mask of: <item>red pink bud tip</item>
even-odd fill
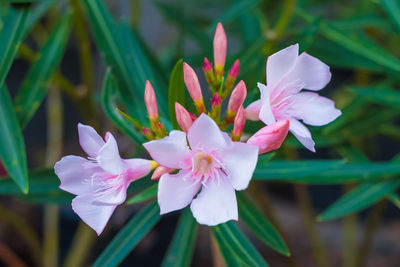
[[[208,72],[212,71],[212,65],[206,57],[204,59],[204,64],[203,66],[204,72]]]
[[[203,100],[202,99],[202,94],[200,84],[197,76],[193,69],[185,62],[183,64],[184,80],[185,84],[190,95],[194,102]]]
[[[289,120],[281,120],[283,121],[278,121],[265,127],[261,129],[252,136],[246,143],[254,145],[259,148],[259,154],[262,154],[274,150],[278,149],[281,145],[286,137],[289,130]]]
[[[225,64],[226,55],[227,49],[227,38],[223,27],[221,23],[218,23],[214,37],[214,43],[213,41],[214,51],[214,63],[215,65],[219,65],[223,67]]]
[[[175,101],[175,105],[176,117],[177,121],[182,130],[187,133],[192,125],[194,120],[192,119],[192,115],[194,114],[189,113],[183,106],[176,102]]]
[[[212,106],[220,106],[221,104],[221,99],[218,93],[215,93],[212,99]]]
[[[171,173],[174,169],[169,168],[162,166],[158,166],[154,171],[151,177],[151,180],[159,180],[162,175],[167,173]]]
[[[240,61],[237,59],[232,66],[228,74],[228,76],[233,77],[231,78],[236,78],[238,76],[240,69]]]
[[[247,93],[247,89],[245,84],[243,80],[241,80],[236,86],[233,90],[233,91],[230,97],[228,105],[228,111],[233,112],[231,113],[236,113],[239,108],[243,103],[246,97]]]
[[[150,118],[157,118],[158,116],[157,100],[156,97],[154,90],[150,82],[148,81],[146,81],[145,91],[144,96],[145,103],[149,117]]]

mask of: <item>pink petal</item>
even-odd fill
[[[146,149],[154,160],[161,165],[169,168],[178,169],[182,167],[180,163],[186,158],[187,158],[190,153],[189,147],[187,145],[186,135],[184,132],[175,130],[170,132],[169,136],[162,139],[152,141],[142,144]]]
[[[278,149],[281,145],[286,137],[289,129],[289,120],[282,120],[267,126],[266,126],[254,134],[246,143],[254,145],[259,148],[259,154],[267,153],[267,152]]]
[[[261,97],[260,95],[261,102],[261,106],[259,116],[260,120],[264,122],[266,125],[271,124],[275,122],[276,120],[272,111],[270,101],[270,97],[269,90],[266,85],[265,85],[261,83],[256,84],[258,85],[260,91]]]
[[[116,207],[115,205],[105,205],[93,204],[91,198],[84,196],[78,196],[72,200],[72,208],[85,223],[97,232],[98,236],[101,234],[110,218]]]
[[[71,155],[64,157],[59,161],[55,164],[54,169],[56,174],[59,178],[61,182],[60,188],[70,193],[77,195],[84,194],[91,191],[92,186],[87,182],[91,180],[92,175],[96,170],[101,172],[101,168],[97,167],[86,159],[81,157]]]
[[[136,159],[131,159],[123,160],[125,164],[125,168],[127,169],[129,180],[130,182],[141,178],[149,174],[151,171],[153,167],[151,163],[151,161],[143,159],[135,158]]]
[[[261,99],[260,99],[251,103],[245,110],[247,119],[250,120],[254,121],[258,121],[259,119],[259,115],[261,107]]]
[[[213,45],[214,49],[214,64],[222,66],[226,65],[225,64],[226,55],[227,49],[227,38],[223,27],[221,23],[218,23],[216,31],[214,37]]]
[[[78,127],[79,141],[82,148],[90,157],[95,158],[96,158],[100,149],[105,143],[101,136],[99,136],[97,132],[91,127],[80,123],[78,123]]]
[[[329,82],[331,78],[331,73],[329,69],[329,66],[322,62],[318,59],[307,54],[307,53],[303,52],[297,59],[296,63],[294,67],[288,75],[287,77],[288,81],[299,80],[305,84],[304,88],[311,90],[319,90],[325,87]]]
[[[181,171],[177,174],[163,174],[159,180],[158,191],[158,201],[160,208],[160,214],[164,214],[173,211],[181,209],[189,205],[195,195],[196,195],[200,188],[201,184],[199,181],[192,180],[190,176],[191,172],[185,171]]]
[[[101,167],[107,172],[111,173],[112,174],[120,174],[125,170],[124,165],[122,160],[120,157],[117,143],[115,139],[111,133],[107,132],[105,139],[106,139],[106,143],[100,150],[98,155],[96,159]]]
[[[202,94],[200,84],[197,76],[194,70],[185,62],[183,64],[184,81],[188,91],[193,101],[201,101],[202,97]]]
[[[313,152],[317,152],[315,150],[315,143],[312,139],[311,133],[310,132],[303,124],[298,121],[294,119],[290,119],[290,130],[295,136],[299,141],[302,144],[308,149]]]
[[[333,101],[327,98],[320,96],[316,93],[308,92],[303,92],[290,97],[291,105],[291,109],[296,111],[297,115],[297,119],[302,119],[304,123],[315,126],[321,126],[327,124],[331,122],[341,115],[341,111],[335,108]]]
[[[227,145],[227,140],[215,122],[208,116],[203,113],[194,122],[188,133],[188,140],[190,145],[193,150],[200,147],[212,149],[224,147]]]
[[[268,87],[273,87],[288,73],[289,73],[294,66],[298,57],[298,52],[299,48],[297,43],[284,49],[268,57],[267,62],[266,72],[267,82]]]
[[[203,186],[201,191],[192,202],[191,206],[191,210],[198,223],[206,225],[213,226],[232,220],[238,220],[238,212],[235,191],[227,177],[222,174],[220,178],[211,180],[204,186]]]
[[[221,152],[220,158],[222,159],[225,172],[226,172],[229,180],[234,189],[239,190],[244,190],[248,185],[251,179],[257,163],[258,155],[258,147],[253,145],[248,144],[239,142],[233,142],[233,145],[226,149]]]
[[[87,195],[87,198],[92,200],[93,203],[101,205],[119,205],[123,203],[126,199],[126,192],[130,182],[126,179],[127,177],[123,176],[111,177],[105,177],[106,179],[102,181],[97,180],[101,183],[98,186],[94,187],[92,193]]]

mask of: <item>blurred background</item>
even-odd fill
[[[260,96],[255,82],[265,82],[266,57],[294,43],[300,43],[300,49],[320,59],[331,67],[332,81],[320,93],[334,100],[343,113],[339,119],[325,127],[310,127],[317,145],[317,153],[306,152],[291,135],[274,157],[278,159],[344,159],[348,161],[390,161],[400,152],[400,112],[399,75],[400,13],[398,1],[361,0],[331,1],[292,0],[274,1],[249,0],[193,1],[104,0],[115,19],[126,23],[157,70],[156,75],[166,83],[155,90],[168,89],[168,78],[177,60],[182,58],[196,69],[201,83],[206,89],[206,82],[201,69],[204,57],[212,58],[212,39],[217,22],[222,22],[228,37],[227,67],[240,58],[241,70],[238,79],[244,79],[249,90],[247,104]],[[79,146],[76,125],[80,122],[94,126],[102,136],[107,130],[116,134],[122,157],[146,155],[131,139],[116,128],[105,115],[101,106],[101,89],[107,66],[94,40],[85,9],[78,0],[34,4],[44,10],[25,39],[5,81],[13,98],[16,96],[35,54],[39,51],[58,18],[69,10],[73,10],[74,24],[57,72],[49,84],[49,93],[24,130],[29,169],[51,167],[64,155],[85,155]],[[288,258],[277,253],[246,232],[270,266],[398,266],[400,261],[400,212],[392,202],[383,197],[362,211],[329,222],[317,222],[316,216],[356,185],[294,185],[283,182],[253,182],[253,190],[261,190],[265,198],[260,207],[274,223],[287,241],[293,257]],[[40,195],[10,197],[4,188],[0,200],[0,261],[9,266],[89,266],[128,220],[142,205],[124,205],[117,209],[105,231],[99,238],[81,222],[70,206],[72,196],[58,191],[54,193],[54,199],[45,199]],[[165,216],[123,262],[120,266],[159,266],[171,240],[178,218],[179,212]],[[210,230],[200,225],[192,266],[222,266],[210,242]],[[247,129],[250,133],[260,125],[248,123]],[[3,18],[6,8],[1,5]]]

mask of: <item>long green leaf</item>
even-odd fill
[[[190,266],[195,246],[196,237],[197,233],[198,225],[193,217],[189,208],[186,208],[183,212],[181,216],[175,231],[174,236],[167,252],[164,257],[162,264],[163,267],[172,267],[179,266],[181,267]]]
[[[15,100],[15,109],[22,128],[26,126],[38,108],[45,97],[52,74],[56,71],[57,67],[60,62],[69,37],[69,33],[72,25],[72,18],[71,13],[67,12],[60,20],[58,24],[54,29],[46,42],[41,49],[38,57],[32,65],[24,81],[23,82]]]
[[[185,91],[186,93],[183,77],[183,61],[181,58],[175,65],[173,69],[170,77],[168,93],[168,103],[170,118],[174,129],[180,129],[176,119],[175,102],[177,102],[183,106],[185,106]]]
[[[111,242],[101,254],[97,259],[93,266],[96,267],[102,266],[107,267],[111,267],[118,266],[123,260],[130,252],[140,241],[155,225],[159,221],[160,217],[159,212],[159,208],[157,202],[153,202],[141,209],[139,213],[134,216],[128,223],[114,238]]]
[[[381,88],[369,87],[363,88],[357,87],[350,87],[349,89],[350,91],[358,96],[364,97],[369,100],[378,103],[390,106],[391,107],[399,107],[400,109],[400,91],[396,91],[388,88]]]
[[[7,171],[13,180],[20,188],[24,193],[28,193],[29,185],[28,186],[27,164],[24,141],[21,128],[14,110],[13,107],[11,98],[7,90],[5,85],[0,87],[0,133],[1,131],[0,140],[0,157]]]
[[[222,235],[222,238],[227,242],[223,245],[230,247],[230,251],[235,253],[235,256],[239,258],[248,266],[268,266],[268,265],[253,245],[233,221],[229,221],[229,222],[213,227],[213,231],[215,235]]]
[[[125,203],[129,204],[135,204],[143,202],[156,197],[157,195],[158,183],[154,183],[154,184],[145,189],[132,197]]]
[[[286,256],[290,256],[290,252],[285,242],[278,232],[275,228],[255,206],[242,192],[238,192],[237,196],[239,211],[239,217],[255,235],[258,238],[275,250],[282,254]]]
[[[117,82],[113,76],[111,69],[107,69],[107,71],[103,83],[101,97],[101,104],[104,112],[110,121],[120,130],[128,136],[132,138],[136,143],[140,144],[144,142],[145,140],[142,134],[138,132],[134,126],[121,116],[121,114],[116,111],[116,107],[113,103],[113,99],[117,97],[118,86]]]
[[[31,8],[31,11],[27,19],[24,30],[23,35],[24,36],[31,30],[33,26],[35,26],[38,21],[40,20],[53,4],[57,3],[56,2],[55,0],[44,0],[39,3],[38,3]]]
[[[385,181],[387,182],[375,183],[364,183],[360,185],[342,197],[333,204],[318,217],[320,221],[335,219],[341,217],[347,214],[361,210],[366,207],[367,207],[385,197],[396,190],[400,185],[400,181]]]
[[[226,265],[227,266],[232,267],[236,267],[247,266],[249,265],[245,264],[239,256],[231,245],[231,244],[220,231],[213,231],[213,236],[214,236],[218,246],[219,250],[221,253],[225,261]]]
[[[286,182],[294,182],[316,184],[331,184],[344,183],[382,181],[392,179],[397,175],[400,175],[400,164],[397,162],[377,162],[366,164],[345,164],[341,161],[319,160],[308,160],[306,161],[272,161],[269,163],[257,167],[253,177],[259,180],[276,180]]]
[[[398,29],[400,30],[400,5],[398,1],[399,0],[381,0],[380,2],[382,6],[385,11],[393,21],[393,22],[397,24]]]
[[[24,30],[29,12],[30,12],[29,5],[22,5],[24,6],[13,7],[9,7],[5,19],[4,17],[3,26],[0,32],[0,87],[1,87],[10,68],[14,58],[16,54],[20,43],[23,37]]]

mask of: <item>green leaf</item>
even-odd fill
[[[112,73],[110,68],[108,68],[103,82],[101,97],[101,104],[104,112],[110,121],[121,131],[128,136],[134,141],[139,144],[146,142],[143,136],[134,126],[121,116],[120,112],[117,112],[116,107],[113,103],[113,98],[116,98],[118,96],[117,92],[119,91],[117,82],[115,78]]]
[[[237,196],[239,211],[239,216],[240,218],[254,234],[258,238],[275,250],[282,254],[286,256],[290,256],[290,252],[285,242],[278,232],[275,228],[255,206],[242,192],[238,192]]]
[[[23,37],[24,29],[26,25],[27,18],[30,10],[28,5],[22,5],[24,6],[13,7],[9,7],[6,15],[3,22],[3,26],[0,32],[0,87],[2,86],[6,76],[10,68],[14,58],[16,54],[20,43]]]
[[[376,44],[371,42],[367,42],[363,40],[350,37],[349,33],[335,27],[331,24],[323,21],[320,25],[320,33],[326,38],[342,46],[355,54],[360,55],[388,68],[396,71],[400,71],[400,60],[391,55]],[[304,20],[310,23],[314,21],[314,17],[303,10],[299,8],[296,11]]]
[[[396,175],[400,175],[400,164],[397,162],[382,162],[351,164],[346,164],[342,161],[328,160],[305,160],[303,161],[274,161],[261,165],[257,166],[253,176],[254,179],[261,180],[276,180],[284,182],[309,183],[312,184],[329,184],[378,181],[393,179]]]
[[[387,195],[389,196],[387,196],[390,200],[396,207],[400,209],[400,197],[394,192],[391,193]]]
[[[53,4],[57,3],[56,2],[55,0],[44,0],[39,3],[38,3],[31,8],[31,11],[27,19],[27,21],[25,25],[23,36],[27,36],[26,35],[32,28],[40,20]]]
[[[190,266],[195,246],[196,237],[197,233],[198,225],[193,217],[189,208],[186,208],[182,213],[174,234],[172,241],[162,263],[162,267],[170,267],[179,266],[181,267]]]
[[[397,26],[400,30],[400,5],[398,1],[399,0],[381,0],[380,2],[382,6],[385,11],[389,16],[396,25],[397,23]]]
[[[390,107],[400,107],[400,92],[398,91],[393,90],[389,88],[385,88],[363,87],[350,87],[349,90],[353,93],[357,95],[365,98],[371,101],[382,104],[387,105]]]
[[[212,228],[214,234],[219,242],[220,249],[225,251],[225,254],[223,254],[227,263],[233,261],[229,257],[237,258],[241,260],[246,266],[268,266],[268,265],[250,241],[246,237],[243,233],[233,221],[229,221],[229,222],[222,224],[216,226]],[[228,258],[225,257],[228,256]]]
[[[72,25],[72,18],[71,13],[67,12],[60,20],[60,21],[54,29],[46,42],[41,49],[37,58],[29,70],[15,99],[15,103],[14,107],[21,125],[24,128],[28,123],[39,107],[45,96],[53,73],[55,72],[60,62],[69,37],[69,33]]]
[[[93,266],[95,267],[104,266],[111,267],[118,266],[123,260],[131,251],[141,240],[155,225],[159,221],[160,217],[160,211],[156,200],[140,210],[114,238],[111,242],[101,254],[97,259]]]
[[[0,133],[1,131],[0,140],[0,157],[7,171],[13,180],[25,194],[28,193],[29,185],[28,186],[27,164],[24,141],[21,128],[16,115],[14,111],[11,98],[7,90],[5,85],[0,87]]]
[[[143,202],[156,197],[157,195],[158,183],[154,183],[154,184],[145,189],[132,197],[125,203],[129,204],[135,204]]]
[[[174,129],[180,129],[179,125],[177,122],[176,117],[175,106],[175,102],[177,102],[183,106],[185,106],[185,93],[186,91],[184,83],[183,72],[183,61],[181,58],[175,65],[173,69],[170,77],[168,93],[168,103],[170,118]]]
[[[361,210],[367,207],[385,197],[396,190],[400,185],[400,181],[385,181],[387,182],[375,183],[364,183],[360,185],[356,188],[346,194],[338,200],[333,204],[317,218],[322,221],[334,219],[341,217],[347,214]]]
[[[236,254],[236,252],[229,242],[223,235],[221,232],[217,232],[213,231],[213,236],[214,236],[218,246],[219,250],[221,253],[225,261],[226,265],[227,266],[231,267],[235,267],[248,266],[248,265],[244,263],[240,257]]]

